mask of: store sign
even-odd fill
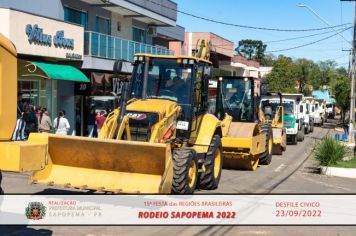
[[[118,78],[114,77],[113,76],[112,74],[104,73],[92,72],[91,75],[91,95],[94,96],[120,96],[122,93],[123,85],[122,78]]]
[[[28,24],[26,27],[25,31],[28,37],[28,40],[30,44],[35,43],[47,46],[51,46],[52,44],[52,36],[48,35],[43,33],[43,29],[38,27],[38,26],[36,23],[32,28],[32,25]]]
[[[66,58],[71,59],[80,59],[78,60],[82,59],[82,55],[73,53],[66,53]]]
[[[89,83],[76,82],[75,85],[75,95],[77,95],[90,96],[91,86],[91,84]]]
[[[27,24],[26,27],[25,31],[27,36],[28,36],[28,40],[30,44],[34,43],[46,46],[52,46],[52,36],[43,33],[43,29],[38,27],[38,25],[36,24],[32,26],[31,24]],[[74,49],[74,39],[69,39],[64,37],[64,32],[65,31],[61,30],[56,32],[56,33],[53,37],[53,44],[57,47],[70,49]]]
[[[114,94],[119,95],[121,95],[122,91],[123,83],[119,78],[112,78],[112,86],[113,90],[112,90]]]
[[[83,27],[76,25],[44,17],[29,14],[11,9],[4,9],[0,8],[0,32],[12,41],[16,47],[18,53],[33,56],[58,58],[61,59],[82,60],[84,51],[84,31]]]

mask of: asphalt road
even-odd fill
[[[281,156],[274,155],[271,164],[267,166],[260,166],[255,172],[249,171],[223,170],[221,181],[218,189],[213,191],[215,193],[356,193],[355,179],[322,176],[317,173],[317,163],[313,158],[311,154],[315,143],[319,141],[322,137],[328,134],[332,135],[333,124],[332,123],[323,128],[315,128],[314,133],[307,135],[304,141],[295,146],[289,145],[286,152]],[[35,227],[0,227],[0,235],[103,235],[215,235],[311,235],[315,234],[326,235],[355,235],[356,227],[339,227],[333,226],[321,227],[311,226],[307,227],[299,226],[292,227],[270,226],[261,226],[257,227],[247,226],[164,226],[121,227],[123,226],[111,227],[106,226],[78,227],[41,226]],[[4,173],[2,185],[6,193],[62,193],[77,192],[62,189],[39,185],[28,185],[28,175],[24,174]],[[205,191],[198,191],[197,194],[206,193]]]

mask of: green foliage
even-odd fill
[[[338,76],[336,81],[333,83],[332,90],[334,94],[336,102],[339,108],[341,109],[342,113],[342,118],[344,121],[345,115],[345,111],[349,109],[350,105],[350,96],[351,90],[350,85],[351,81],[350,80],[347,76],[343,75],[342,76]]]
[[[337,63],[336,62],[331,60],[326,60],[328,61],[323,61],[319,62],[319,67],[320,73],[318,78],[316,78],[315,85],[316,87],[317,85],[319,86],[314,89],[319,89],[323,87],[324,86],[332,86],[333,82],[333,81],[337,75],[337,73],[336,69]]]
[[[265,57],[262,59],[263,60],[259,62],[261,66],[265,66],[269,67],[273,66],[273,64],[276,59],[276,57],[272,54],[268,54],[263,56]]]
[[[288,57],[280,56],[273,64],[273,68],[271,73],[266,76],[266,78],[268,82],[268,90],[272,91],[276,91],[288,93],[293,93],[297,92],[295,85],[296,85],[295,81],[293,77],[293,63],[292,59]]]
[[[330,165],[334,167],[349,168],[356,168],[356,158],[354,158],[348,161],[339,161],[334,165]]]
[[[312,60],[308,60],[304,58],[300,58],[302,59],[297,59],[293,64],[293,76],[296,80],[298,88],[298,92],[300,93],[304,93],[305,95],[305,90],[307,85],[312,79],[312,70],[314,69],[315,65],[313,61]]]
[[[267,47],[261,40],[257,40],[245,39],[239,41],[238,46],[235,50],[238,54],[250,60],[255,60],[262,64],[265,56],[264,54]]]
[[[336,162],[342,161],[342,160],[348,152],[348,151],[347,147],[343,145],[329,136],[323,138],[321,142],[316,145],[314,156],[319,161],[321,165],[326,166],[334,165],[338,163]]]

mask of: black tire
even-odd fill
[[[260,155],[259,159],[259,163],[262,165],[268,165],[271,163],[272,159],[272,150],[274,149],[269,147],[270,141],[271,139],[272,141],[272,148],[273,146],[273,136],[272,127],[269,125],[265,125],[267,126],[262,126],[262,132],[266,134],[266,145],[265,149],[266,151],[262,154]]]
[[[0,170],[0,195],[3,195],[4,193],[3,189],[1,187],[2,178],[2,174]]]
[[[222,153],[223,153],[222,145],[220,137],[218,135],[214,135],[205,158],[205,163],[204,161],[205,168],[205,172],[201,173],[200,177],[199,186],[200,189],[208,190],[212,190],[217,188],[221,177],[222,168],[223,164],[223,157]]]
[[[305,130],[304,126],[303,128],[302,126],[301,130],[298,131],[297,136],[298,141],[300,142],[304,140]]]
[[[309,134],[310,132],[310,125],[308,125],[304,127],[304,134]]]
[[[293,135],[292,139],[292,143],[293,145],[297,145],[298,144],[298,140],[297,135]]]
[[[197,184],[198,176],[198,165],[195,151],[193,149],[184,148],[180,149],[175,149],[173,152],[173,176],[172,189],[172,193],[177,194],[193,194],[195,190]],[[193,165],[195,165],[195,172],[192,179],[189,175]]]

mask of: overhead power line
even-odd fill
[[[301,45],[289,48],[277,50],[267,51],[264,53],[271,53],[285,51],[296,49],[304,47],[318,43],[324,41],[337,35],[337,33],[328,36],[324,38],[319,39],[319,40],[308,43]],[[227,50],[231,50],[231,48],[226,47],[224,47],[228,45],[224,45],[212,44],[213,47]],[[344,29],[339,31],[339,33],[343,32],[352,28],[353,27],[347,27],[349,28],[344,28]],[[331,31],[327,33],[330,33],[334,31]]]
[[[322,41],[324,41],[337,35],[339,34],[337,33],[334,34],[329,36],[309,43],[293,47],[278,50],[268,51],[265,53],[273,53],[278,52],[291,50],[300,48],[304,47],[318,43]],[[353,27],[349,27],[339,32],[343,32]]]
[[[301,32],[314,31],[318,31],[335,28],[351,24],[352,23],[348,23],[329,27],[318,28],[300,29],[291,29],[273,28],[261,27],[244,25],[225,22],[218,20],[212,19],[194,14],[189,13],[181,10],[166,6],[160,3],[155,2],[151,0],[146,0],[146,1],[151,3],[165,8],[170,10],[175,11],[188,16],[202,20],[218,24],[235,27],[249,29],[262,30],[269,31],[290,32]]]
[[[303,39],[305,38],[317,36],[327,34],[334,32],[335,31],[328,31],[326,32],[319,33],[308,35],[302,36],[291,38],[282,39],[278,40],[269,41],[263,42],[266,44],[271,43],[275,43],[287,41],[290,41],[298,39]],[[346,30],[347,29],[351,29],[351,27],[347,28],[343,28]]]

